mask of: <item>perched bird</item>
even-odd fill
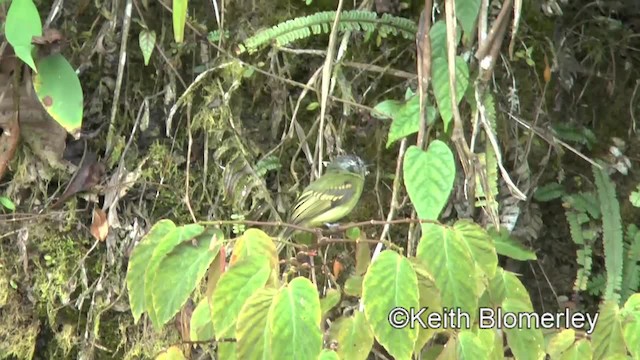
[[[325,173],[306,187],[294,203],[288,217],[287,223],[311,228],[333,223],[348,215],[356,206],[362,194],[365,177],[368,172],[364,163],[359,157],[352,155],[343,155],[337,157],[328,165]],[[291,228],[285,228],[279,237],[286,240],[295,230]]]

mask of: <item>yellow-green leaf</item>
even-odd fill
[[[33,73],[33,86],[39,100],[49,115],[65,129],[69,133],[78,139],[82,123],[83,111],[83,92],[80,82],[76,73],[67,60],[60,54],[53,54],[37,60],[38,73]]]
[[[319,356],[322,349],[322,332],[320,328],[321,312],[317,289],[307,278],[297,277],[279,291],[275,298],[269,311],[269,320],[271,335],[271,359],[314,359]]]
[[[460,309],[468,314],[472,324],[477,314],[478,301],[477,286],[479,275],[475,270],[474,262],[466,244],[457,232],[447,227],[440,225],[425,223],[422,227],[422,237],[417,249],[417,257],[421,259],[435,280],[441,295],[441,306],[452,309]]]
[[[619,354],[626,355],[627,352],[625,344],[620,316],[620,310],[618,306],[614,301],[602,303],[599,310],[599,317],[594,331],[592,335],[592,344],[595,359],[602,359]]]
[[[264,286],[271,273],[268,260],[263,257],[254,256],[245,258],[239,261],[226,272],[222,275],[212,296],[212,316],[215,332],[218,337],[234,337],[237,319],[246,300],[252,296],[256,291]]]
[[[433,89],[438,109],[444,124],[445,129],[448,129],[448,126],[453,116],[449,79],[449,70],[446,56],[433,58],[432,65],[432,79]],[[456,106],[459,104],[469,84],[469,70],[466,63],[462,57],[456,55],[455,62],[456,96]]]
[[[546,351],[551,357],[551,359],[556,359],[564,352],[570,348],[573,344],[575,340],[575,329],[566,329],[555,334],[550,338],[546,347]]]
[[[467,219],[458,220],[454,225],[454,230],[459,233],[461,239],[465,241],[475,262],[485,273],[491,279],[495,274],[498,263],[497,253],[491,237],[489,235],[486,230],[472,221]]]
[[[323,317],[340,302],[341,296],[340,291],[333,289],[329,289],[324,297],[320,300],[322,315]]]
[[[246,300],[239,314],[236,328],[237,348],[237,354],[239,359],[248,360],[267,360],[271,358],[270,351],[270,341],[271,332],[268,321],[268,314],[277,290],[272,288],[264,288],[258,290]]]
[[[468,330],[462,330],[458,335],[458,359],[462,360],[466,359],[473,360],[488,360],[488,355],[487,346],[481,342],[477,335],[472,332]]]
[[[173,4],[172,10],[173,18],[173,24],[174,38],[177,43],[182,43],[184,36],[184,32],[188,7],[188,0],[173,0],[172,4]]]
[[[364,313],[356,310],[353,315],[349,317],[341,317],[331,324],[330,333],[330,338],[336,341],[338,345],[337,352],[340,358],[344,359],[355,360],[361,359],[366,360],[372,348],[374,340],[374,336],[370,326],[365,317]]]
[[[417,309],[419,305],[419,295],[417,275],[408,259],[391,250],[384,250],[372,263],[364,278],[362,300],[364,307],[366,318],[371,326],[378,342],[397,360],[410,359],[417,339],[417,327],[402,326],[404,321],[408,321],[411,315],[406,312],[410,309]],[[396,325],[391,326],[389,318],[393,318]]]
[[[201,299],[192,314],[189,327],[190,333],[190,341],[209,341],[215,338],[213,328],[213,324],[211,318],[211,307],[209,303],[209,299],[206,297]]]
[[[592,351],[591,344],[588,340],[583,339],[576,342],[566,351],[561,354],[560,360],[577,360],[592,359],[593,355]]]

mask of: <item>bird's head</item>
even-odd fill
[[[347,171],[352,173],[359,174],[364,177],[368,172],[367,167],[363,160],[357,156],[353,155],[339,155],[328,165],[327,170]]]

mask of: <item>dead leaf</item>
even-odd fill
[[[81,164],[68,185],[64,192],[59,198],[51,207],[53,209],[59,208],[63,204],[70,198],[77,193],[87,191],[91,189],[101,181],[105,173],[105,165],[97,161],[96,156],[93,152],[87,152]]]
[[[12,160],[19,142],[20,134],[20,128],[17,113],[13,112],[12,114],[6,114],[0,111],[0,126],[3,130],[2,134],[0,134],[0,181],[5,173],[10,161]],[[4,119],[6,115],[7,119]]]
[[[106,214],[103,210],[96,207],[93,211],[92,222],[90,229],[91,235],[99,241],[104,241],[108,234],[109,227]]]
[[[335,259],[333,265],[333,276],[337,279],[342,271],[344,270],[344,265],[337,259]]]

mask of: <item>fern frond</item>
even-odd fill
[[[621,221],[619,204],[615,192],[615,184],[612,182],[603,165],[603,169],[593,168],[594,177],[601,209],[603,222],[603,240],[605,260],[605,266],[607,274],[607,283],[604,296],[605,300],[619,301],[622,282],[623,258],[623,238]]]
[[[278,46],[284,46],[294,41],[312,36],[329,32],[336,15],[336,11],[327,11],[289,20],[257,33],[244,41],[239,53],[246,51],[252,53],[256,51],[262,46],[268,43],[274,43]],[[385,14],[380,17],[374,12],[357,10],[352,11],[345,11],[341,13],[338,28],[338,32],[355,31],[362,31],[370,34],[377,30],[381,37],[386,37],[390,35],[399,35],[407,39],[414,39],[418,26],[412,21],[408,19]]]
[[[625,302],[627,298],[636,292],[640,287],[640,266],[638,263],[638,259],[640,259],[640,232],[635,224],[628,225],[628,228],[626,242],[624,262],[624,274],[622,286],[621,302]]]

